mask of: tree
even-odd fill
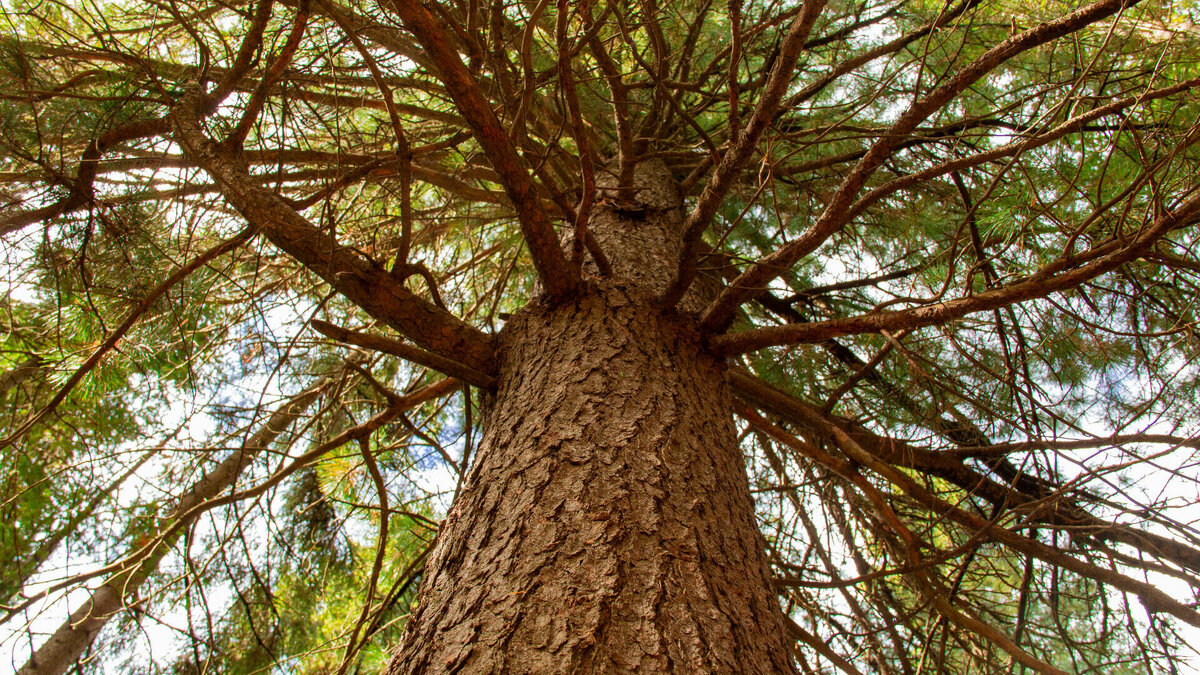
[[[627,672],[1158,672],[1186,661],[1182,630],[1200,628],[1200,531],[1196,531],[1197,277],[1198,5],[1186,0],[1099,0],[1088,5],[955,2],[445,2],[294,0],[61,3],[15,0],[5,6],[2,199],[8,275],[0,392],[6,402],[3,603],[15,668],[49,674],[128,659],[179,672],[351,672]],[[448,513],[431,493],[454,486]]]

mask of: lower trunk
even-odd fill
[[[773,589],[731,417],[723,364],[705,352],[689,318],[657,310],[647,288],[618,280],[603,280],[576,301],[552,308],[534,304],[515,315],[501,334],[499,386],[477,459],[429,557],[423,589],[389,673],[738,672],[793,672],[781,611]]]

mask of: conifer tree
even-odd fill
[[[7,285],[0,317],[1,643],[19,672],[337,673],[800,672],[1161,672],[1186,664],[1200,626],[1198,351],[1200,180],[1200,7],[1189,0],[1010,3],[848,0],[625,2],[432,0],[9,1],[0,46],[0,225]]]

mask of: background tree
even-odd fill
[[[7,659],[27,672],[150,670],[229,673],[378,671],[407,672],[620,670],[862,672],[1175,672],[1190,657],[1185,632],[1200,627],[1196,325],[1200,7],[1189,0],[1058,2],[478,2],[13,2],[3,5],[0,200],[7,286],[0,323],[0,397],[3,401],[0,599]]]

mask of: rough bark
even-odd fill
[[[555,307],[536,303],[515,314],[498,340],[499,383],[477,459],[429,557],[423,589],[389,673],[746,672],[793,672],[790,646],[768,569],[733,423],[724,363],[705,351],[692,315],[660,311],[654,300],[674,272],[678,234],[678,196],[660,182],[646,190],[639,208],[600,207],[590,226],[613,260],[616,277],[589,281],[586,293]]]

